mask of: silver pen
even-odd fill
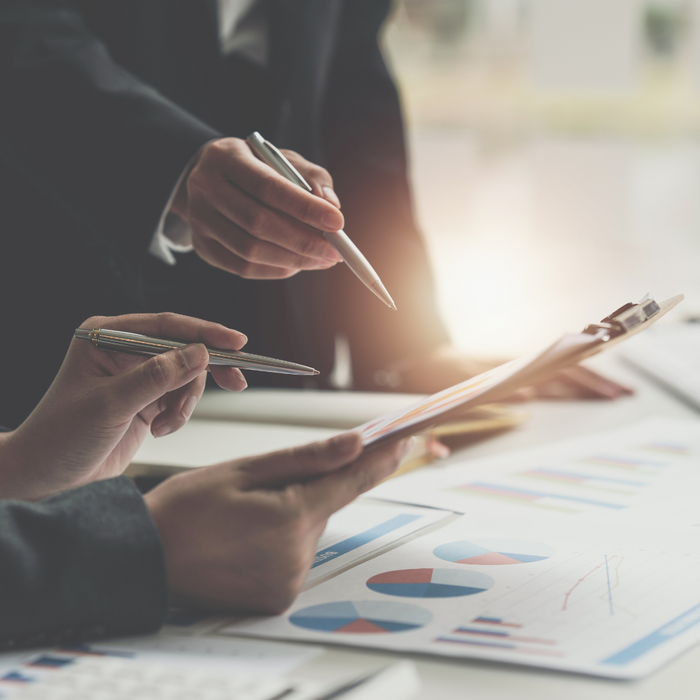
[[[326,241],[336,250],[350,269],[359,279],[363,284],[393,310],[398,309],[376,272],[361,252],[343,230],[334,232],[321,232]],[[314,191],[311,187],[297,170],[281,152],[274,145],[267,141],[257,132],[253,132],[246,140],[252,151],[263,161],[288,180],[310,192]]]
[[[122,352],[140,355],[158,355],[173,349],[184,347],[190,343],[156,338],[134,333],[105,329],[89,329],[77,328],[75,332],[75,338],[92,341],[99,350]],[[241,369],[293,375],[316,375],[320,373],[313,368],[286,361],[238,351],[225,350],[206,346],[209,356],[209,365],[237,367]]]

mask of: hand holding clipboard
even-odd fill
[[[573,365],[638,333],[650,326],[684,299],[682,294],[660,303],[646,297],[637,304],[625,304],[598,323],[587,326],[582,332],[567,334],[540,352],[509,362],[435,394],[398,412],[381,416],[356,428],[363,436],[365,448],[371,447],[421,431],[452,418],[456,414],[476,405],[501,401],[520,388],[542,381],[561,369]]]

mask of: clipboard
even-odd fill
[[[581,333],[568,333],[540,352],[506,363],[408,406],[402,410],[381,416],[359,426],[356,430],[362,434],[365,449],[370,449],[386,442],[422,431],[449,420],[465,410],[481,404],[502,401],[518,389],[543,381],[557,372],[609,348],[646,329],[675,307],[685,297],[681,294],[659,303],[647,296],[637,304],[629,303],[617,309],[599,323],[587,326]]]

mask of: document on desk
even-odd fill
[[[315,559],[307,578],[308,583],[380,550],[410,535],[452,516],[452,512],[442,510],[389,503],[361,498],[332,515],[318,543]]]
[[[700,422],[660,418],[617,431],[536,451],[520,452],[478,464],[447,467],[448,479],[434,469],[420,482],[413,476],[412,502],[437,503],[437,494],[466,499],[461,507],[464,515],[341,573],[302,593],[288,614],[234,622],[219,629],[217,633],[343,644],[454,657],[476,658],[626,679],[646,676],[700,640]],[[409,492],[398,480],[377,490],[386,494],[397,488],[405,498]]]
[[[625,514],[632,506],[643,507],[647,516],[658,510],[672,513],[671,518],[682,519],[683,515],[669,505],[678,499],[676,476],[679,471],[687,478],[693,478],[695,462],[686,453],[700,451],[700,423],[693,420],[682,420],[659,417],[646,419],[624,428],[525,450],[505,453],[488,458],[458,463],[424,472],[418,471],[376,486],[370,493],[373,498],[451,510],[462,513],[479,510],[492,516],[507,517],[518,514],[544,518],[551,522],[554,517],[592,515],[598,523],[603,518]]]

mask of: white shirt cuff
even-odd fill
[[[187,253],[193,251],[192,232],[190,225],[171,210],[174,199],[180,187],[189,174],[203,148],[216,139],[212,139],[201,147],[190,160],[180,175],[170,195],[149,245],[148,252],[165,263],[172,266],[176,265],[176,259],[173,253]]]

